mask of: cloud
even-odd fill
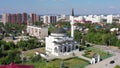
[[[6,9],[0,8],[0,11],[4,11]]]
[[[64,0],[50,0],[53,1],[66,1]],[[44,0],[39,0],[42,1],[46,1]]]
[[[51,0],[54,1],[66,1],[64,0]]]
[[[109,9],[114,9],[118,7],[112,6],[110,6]]]

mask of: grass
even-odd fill
[[[116,65],[115,68],[120,68],[120,66],[118,65]]]
[[[24,52],[24,56],[27,57],[35,55],[36,50],[37,51],[41,53],[45,53],[45,48],[44,47],[42,48],[38,48],[30,50]]]
[[[112,56],[112,54],[110,54],[107,52],[103,51],[99,49],[97,49],[93,47],[88,47],[90,48],[86,48],[85,54],[82,55],[89,58],[92,58],[95,53],[96,53],[100,54],[100,58],[103,59],[105,59]]]
[[[27,62],[23,64],[30,65],[34,65],[35,68],[45,68],[43,67],[47,64],[46,63],[45,61],[40,61],[42,62],[33,62],[35,63],[31,62]]]
[[[88,66],[88,62],[85,60],[75,57],[76,58],[70,59],[65,60],[66,65],[70,68],[84,68],[87,64]]]
[[[60,65],[63,60],[65,65],[67,68],[84,68],[87,64],[88,66],[88,62],[82,59],[75,57],[74,58],[66,59],[67,60],[55,59],[53,60],[48,62],[44,61],[32,63],[33,62],[24,63],[27,64],[32,64],[36,67],[34,68],[60,68]]]

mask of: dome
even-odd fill
[[[55,29],[51,32],[54,33],[61,34],[62,32],[62,34],[67,32],[62,28],[53,28]]]

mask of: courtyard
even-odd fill
[[[100,56],[101,61],[102,60],[108,58],[112,56],[113,55],[108,52],[98,49],[97,49],[94,47],[89,47],[87,48],[86,49],[86,50],[83,55],[84,56],[90,58],[92,58],[95,53],[98,53]]]

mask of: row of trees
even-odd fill
[[[5,25],[2,23],[0,23],[0,27],[2,30],[3,31],[7,34],[15,34],[13,35],[21,34],[22,30],[26,30],[26,25],[20,24],[16,24],[6,23]]]
[[[34,38],[24,41],[22,40],[18,42],[16,43],[18,44],[14,44],[14,42],[10,41],[11,42],[7,42],[2,40],[0,42],[0,64],[8,64],[12,62],[19,63],[21,63],[21,57],[20,59],[21,50],[28,50],[40,47],[43,47],[44,45],[45,44],[41,44],[39,41],[38,42],[36,38]],[[35,61],[40,58],[39,55],[38,57],[32,58],[31,61]]]
[[[28,50],[40,47],[44,47],[46,45],[42,44],[41,45],[41,41],[40,43],[37,39],[31,39],[24,41],[22,40],[16,43],[18,44],[16,44],[20,49],[24,50]]]
[[[26,26],[21,24],[16,24],[6,23],[4,27],[5,29],[6,34],[7,33],[11,33],[12,31],[13,30],[14,30],[14,34],[21,33],[23,29],[24,31],[26,28]]]
[[[117,32],[111,33],[110,34],[110,29],[114,27],[119,28],[118,25],[119,24],[108,24],[104,26],[104,27],[98,24],[82,24],[78,23],[75,25],[77,25],[84,28],[89,28],[89,32],[83,35],[84,34],[81,34],[85,32],[78,32],[80,31],[75,32],[75,38],[77,41],[81,41],[79,40],[81,39],[88,42],[100,45],[111,45],[120,47],[120,40],[117,38],[116,33]],[[98,27],[100,28],[95,28]]]
[[[104,45],[102,44],[111,45],[116,45],[116,43],[118,40],[116,36],[116,35],[108,33],[107,34],[103,34],[98,32],[96,33],[91,32],[85,35],[85,40],[92,43],[97,44]]]
[[[5,52],[1,51],[0,53],[1,57],[0,55],[0,65],[4,64],[8,64],[12,62],[19,63],[21,63],[20,52],[17,50],[10,50],[8,51],[3,51]]]
[[[85,44],[85,41],[87,41],[91,43],[103,45],[112,45],[120,47],[120,40],[117,38],[116,33],[115,31],[112,35],[110,32],[110,29],[113,28],[120,28],[119,26],[120,24],[115,23],[111,24],[108,24],[104,25],[106,24],[102,25],[101,24],[97,24],[85,23],[87,24],[75,23],[77,24],[73,24],[81,27],[84,29],[85,28],[89,28],[89,32],[85,34],[84,35],[84,31],[80,32],[79,30],[75,30],[75,34],[74,32],[75,38],[74,39],[78,42],[82,42],[80,43]],[[50,24],[49,33],[54,29],[55,25],[57,25],[64,28],[65,27],[67,27],[68,28],[67,33],[69,37],[71,32],[70,31],[70,22],[58,22],[58,23],[51,25]]]

